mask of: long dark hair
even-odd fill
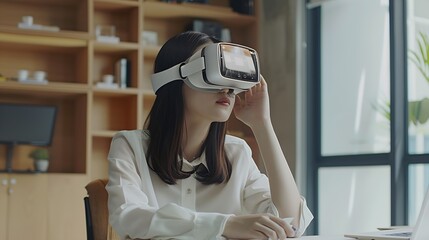
[[[193,172],[182,172],[182,161],[177,160],[183,158],[181,139],[184,133],[183,129],[184,125],[184,107],[182,91],[183,80],[171,82],[158,89],[156,98],[148,117],[145,123],[145,127],[149,130],[150,140],[146,156],[148,164],[153,171],[167,184],[176,184],[176,179],[183,179],[189,177]],[[226,122],[212,122],[207,137],[203,145],[205,152],[208,170],[206,173],[197,177],[198,181],[207,184],[221,183],[229,180],[231,173],[231,164],[226,155],[224,149],[224,143],[227,126]],[[196,32],[184,32],[168,40],[163,46],[159,52],[155,60],[154,72],[156,73],[167,69],[177,64],[186,61],[200,46],[210,43],[219,41],[205,34]]]

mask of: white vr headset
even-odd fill
[[[172,81],[183,80],[189,86],[197,90],[217,92],[222,89],[233,89],[235,94],[249,89],[260,82],[259,63],[257,53],[254,49],[236,44],[221,42],[208,45],[199,50],[190,57],[187,61],[178,64],[166,70],[153,74],[151,79],[154,92],[156,93],[158,89]]]

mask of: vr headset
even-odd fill
[[[241,45],[230,43],[221,42],[208,45],[202,48],[192,55],[187,61],[178,64],[166,70],[153,74],[151,79],[154,92],[156,93],[161,87],[170,82],[178,80],[182,80],[189,86],[197,90],[206,91],[217,92],[223,89],[232,89],[235,94],[249,89],[260,82],[260,77],[259,62],[257,53],[254,49]]]

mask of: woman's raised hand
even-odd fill
[[[270,117],[269,100],[267,84],[265,80],[261,74],[261,81],[243,94],[245,95],[241,97],[237,94],[234,107],[234,113],[237,118],[238,119],[250,127],[258,126],[259,124],[263,124],[267,121],[271,121]]]

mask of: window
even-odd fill
[[[329,1],[321,8],[321,116],[322,156],[370,153],[381,153],[390,152],[390,121],[385,112],[389,110],[390,94],[390,63],[389,40],[389,6],[387,1],[362,0],[358,1],[343,1]],[[362,17],[362,12],[365,12],[365,17]]]
[[[422,156],[429,153],[429,51],[429,12],[424,9],[429,9],[429,1],[425,0],[412,0],[407,2],[407,28],[408,72],[407,76],[408,96],[408,154],[411,155],[410,160],[414,160],[414,157]],[[422,203],[425,190],[429,185],[429,164],[424,164],[414,163],[409,166],[408,171],[409,180],[408,183],[408,194],[409,198],[408,215],[410,224],[415,223],[420,207]]]
[[[313,233],[326,234],[340,234],[357,231],[373,231],[382,226],[410,224],[415,223],[429,180],[429,66],[418,67],[419,38],[422,43],[423,33],[429,34],[429,5],[427,0],[396,1],[392,0],[340,0],[330,1],[307,1],[307,106],[308,178],[307,199],[316,217],[313,226]],[[330,224],[334,215],[336,220],[335,228]]]

